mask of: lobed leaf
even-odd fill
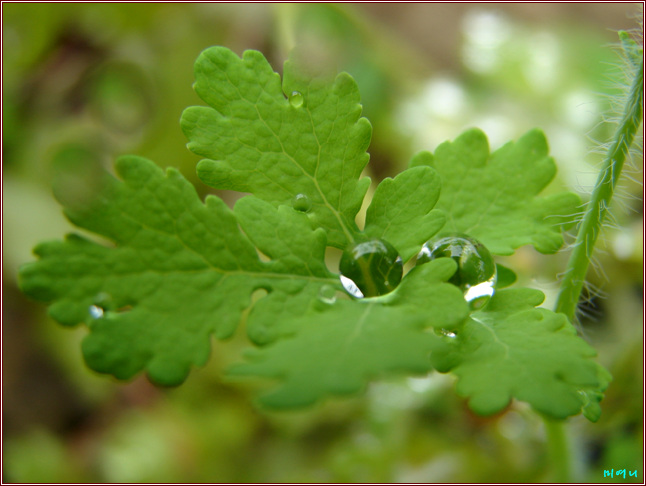
[[[285,63],[283,83],[260,52],[246,50],[241,58],[225,47],[212,47],[202,52],[195,64],[195,91],[210,106],[187,108],[182,115],[181,126],[189,141],[188,148],[205,159],[198,164],[198,175],[207,184],[215,188],[249,192],[277,206],[291,204],[296,196],[305,196],[311,206],[308,215],[313,225],[326,229],[329,245],[343,249],[350,244],[358,233],[355,219],[371,180],[359,176],[370,158],[366,152],[371,136],[371,126],[365,118],[360,118],[361,108],[357,86],[349,75],[342,73],[334,77],[327,73],[317,73],[313,76],[306,63],[295,54]],[[299,103],[290,103],[289,96],[297,96]]]
[[[230,338],[248,307],[247,333],[257,348],[249,351],[246,362],[233,367],[231,375],[268,377],[278,382],[260,402],[275,409],[302,406],[330,396],[356,393],[375,377],[395,373],[453,372],[458,376],[457,390],[477,413],[488,414],[502,410],[512,398],[525,401],[545,414],[559,419],[581,412],[593,421],[599,417],[599,403],[611,377],[593,361],[594,351],[579,337],[563,315],[536,308],[544,296],[529,289],[499,290],[516,279],[514,272],[499,265],[499,287],[486,308],[471,313],[459,288],[447,283],[457,269],[455,260],[445,257],[413,268],[393,292],[379,297],[356,300],[334,299],[334,292],[342,290],[338,276],[329,272],[325,263],[326,245],[346,249],[366,239],[382,239],[393,245],[406,262],[435,234],[463,233],[476,238],[496,254],[509,254],[526,243],[547,254],[562,246],[561,229],[571,223],[579,199],[571,193],[539,196],[556,172],[543,134],[536,130],[490,154],[487,139],[480,130],[470,130],[435,151],[417,154],[406,171],[379,184],[367,212],[364,232],[354,222],[370,181],[359,176],[367,163],[371,127],[361,115],[357,86],[348,74],[313,73],[297,53],[285,64],[283,82],[259,52],[247,50],[241,58],[222,46],[204,50],[195,64],[197,94],[210,106],[187,108],[180,121],[192,151],[206,158],[197,165],[200,178],[213,187],[253,193],[239,200],[232,211],[214,195],[201,202],[192,186],[174,168],[163,172],[147,159],[122,156],[116,164],[117,179],[105,173],[96,184],[96,198],[79,204],[68,201],[65,214],[77,226],[109,240],[105,245],[75,234],[35,248],[39,260],[22,268],[19,281],[24,292],[50,304],[49,315],[66,326],[85,322],[90,330],[81,347],[90,368],[125,379],[145,369],[154,382],[170,386],[183,382],[192,366],[204,364],[210,353],[210,337]],[[268,293],[251,305],[251,294],[262,288]]]
[[[435,368],[442,372],[452,371],[458,378],[456,390],[459,395],[469,398],[469,405],[475,412],[486,415],[498,412],[507,406],[512,398],[527,402],[538,411],[554,418],[561,419],[580,413],[590,400],[586,396],[596,397],[598,403],[607,384],[607,372],[592,360],[596,353],[576,332],[565,316],[535,306],[541,303],[544,297],[540,291],[531,289],[499,290],[484,309],[473,313],[454,338],[445,338],[435,343],[431,360]]]
[[[430,168],[422,166],[408,169],[397,175],[394,179],[386,178],[378,186],[366,214],[365,234],[374,238],[383,238],[397,248],[403,261],[407,261],[419,252],[422,245],[445,225],[445,217],[442,211],[433,209],[440,195],[440,181],[437,172]]]
[[[447,214],[447,222],[441,234],[460,233],[474,237],[483,243],[492,254],[505,255],[512,254],[516,248],[531,243],[540,253],[555,253],[563,244],[562,229],[573,223],[580,201],[575,193],[562,193],[539,197],[538,195],[554,177],[556,169],[553,159],[548,156],[548,147],[543,133],[537,129],[524,134],[517,142],[511,142],[490,154],[487,139],[484,133],[475,128],[462,134],[455,141],[442,143],[432,155],[427,152],[419,153],[411,160],[411,166],[429,165],[439,172],[442,184],[442,192],[436,207]]]
[[[454,286],[444,282],[455,272],[456,264],[452,259],[441,259],[417,268],[408,275],[394,292],[383,297],[356,301],[341,300],[331,304],[313,307],[309,313],[299,318],[293,327],[300,329],[297,333],[263,348],[249,350],[246,356],[249,361],[235,366],[228,372],[233,376],[257,376],[275,379],[281,381],[275,389],[260,398],[262,405],[273,408],[292,408],[311,404],[329,395],[347,395],[360,391],[370,379],[389,374],[422,374],[432,369],[429,356],[437,337],[432,327],[450,329],[458,328],[469,313],[461,292]]]
[[[165,175],[152,161],[130,155],[117,160],[116,170],[123,182],[105,174],[103,186],[93,203],[76,208],[66,208],[66,216],[77,226],[107,238],[115,244],[111,247],[71,234],[66,240],[43,243],[34,250],[41,260],[22,267],[20,274],[21,289],[34,298],[52,303],[49,312],[54,319],[66,325],[87,324],[90,331],[82,346],[87,364],[97,371],[126,379],[145,369],[153,381],[167,385],[179,384],[185,379],[191,366],[204,364],[209,355],[211,334],[221,339],[231,336],[250,302],[250,294],[260,287],[270,292],[263,300],[282,301],[298,294],[288,311],[299,314],[324,285],[338,285],[338,279],[328,271],[324,263],[326,240],[323,230],[312,230],[306,216],[288,207],[278,208],[250,196],[239,201],[233,213],[218,197],[209,196],[203,205],[192,186],[175,169],[168,169]],[[262,319],[256,326],[252,318],[248,325],[260,339],[267,341],[272,338]],[[260,260],[255,246],[271,258],[267,263]],[[249,232],[241,233],[238,223]]]

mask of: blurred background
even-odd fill
[[[67,191],[83,193],[97,168],[110,168],[115,156],[128,153],[149,157],[163,167],[177,166],[204,197],[210,190],[195,178],[196,156],[187,151],[178,121],[184,107],[202,103],[193,91],[193,63],[201,49],[222,44],[240,54],[247,49],[261,50],[279,73],[291,46],[298,43],[352,75],[359,85],[365,114],[374,126],[369,176],[376,182],[405,168],[412,154],[458,136],[466,128],[478,126],[488,134],[492,150],[537,126],[545,131],[560,172],[548,191],[574,190],[586,198],[595,180],[601,144],[610,137],[612,110],[620,95],[622,64],[616,53],[617,30],[637,28],[638,3],[468,4],[2,4],[3,64],[3,273],[3,386],[3,482],[539,482],[549,480],[542,420],[522,404],[514,403],[504,413],[485,418],[473,415],[453,390],[453,378],[443,375],[375,382],[360,397],[334,400],[300,412],[270,413],[257,409],[246,385],[221,379],[223,369],[238,359],[245,342],[216,343],[208,366],[194,371],[184,385],[175,389],[156,389],[143,376],[125,384],[87,370],[78,347],[86,330],[61,328],[47,317],[45,306],[27,300],[17,289],[16,274],[20,265],[33,259],[30,248],[43,239],[57,239],[72,231],[52,193],[52,183],[62,180]],[[639,154],[628,168],[600,243],[578,328],[615,377],[602,404],[603,416],[595,425],[578,416],[568,420],[578,481],[617,482],[603,476],[603,469],[637,470],[638,477],[620,480],[643,482],[643,237],[642,160]],[[500,259],[519,273],[519,284],[542,289],[552,306],[568,253],[546,256],[524,247],[512,257]]]

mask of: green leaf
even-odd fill
[[[322,229],[313,231],[306,215],[288,207],[277,208],[251,196],[241,199],[233,212],[218,198],[209,195],[203,205],[192,186],[174,168],[164,172],[147,159],[131,156],[117,160],[116,170],[123,182],[106,174],[101,189],[92,203],[66,209],[66,215],[75,225],[107,238],[114,243],[109,247],[76,235],[69,235],[66,240],[43,243],[34,250],[41,260],[23,267],[19,276],[23,291],[34,298],[52,303],[49,310],[51,316],[66,326],[86,322],[90,331],[82,346],[87,363],[93,369],[125,380],[145,368],[153,381],[167,385],[179,384],[185,379],[191,366],[204,364],[209,355],[211,334],[222,339],[231,336],[249,303],[252,292],[260,288],[268,290],[265,307],[295,297],[285,313],[302,314],[324,285],[339,286],[337,278],[328,271],[324,263],[326,240]],[[250,316],[248,324],[250,332],[266,342],[273,337],[266,321],[260,318],[256,324]],[[271,258],[268,262],[261,261],[254,246]]]
[[[261,404],[273,408],[291,408],[311,404],[329,395],[345,395],[355,393],[364,388],[368,380],[387,374],[420,374],[428,372],[431,368],[429,357],[434,341],[440,338],[429,328],[456,329],[468,315],[468,307],[457,287],[444,283],[456,271],[456,264],[450,259],[441,259],[416,268],[410,272],[395,291],[382,297],[352,301],[341,300],[332,304],[315,306],[291,326],[300,330],[291,337],[280,340],[264,348],[248,350],[248,362],[234,366],[228,373],[233,376],[258,376],[280,380],[280,384],[272,391],[260,398]]]
[[[207,184],[215,188],[249,192],[277,206],[290,204],[301,194],[309,200],[309,217],[313,225],[326,229],[329,245],[343,249],[353,242],[359,231],[354,221],[370,182],[368,178],[358,179],[369,158],[366,152],[371,136],[371,126],[365,118],[360,118],[359,92],[353,79],[344,72],[334,77],[326,73],[312,73],[305,62],[295,55],[284,64],[284,85],[260,52],[246,50],[241,59],[225,47],[213,47],[202,52],[195,64],[195,91],[210,107],[189,107],[182,115],[181,126],[189,141],[188,147],[195,153],[206,158],[198,164],[198,175]],[[289,96],[298,101],[290,104]]]
[[[544,296],[540,291],[531,289],[498,290],[484,310],[473,313],[454,338],[447,337],[435,342],[431,360],[435,368],[442,372],[452,371],[458,378],[456,390],[459,395],[469,398],[469,405],[477,413],[486,415],[495,413],[505,408],[512,398],[527,402],[536,410],[554,418],[561,419],[581,412],[587,401],[586,395],[600,397],[607,384],[607,372],[594,362],[595,351],[580,337],[564,315],[534,307],[542,302]]]
[[[572,193],[538,197],[556,172],[543,135],[536,130],[490,154],[486,137],[476,129],[440,146],[434,155],[424,151],[413,158],[410,169],[380,184],[367,211],[365,232],[354,223],[370,181],[360,176],[367,163],[371,126],[361,115],[357,86],[348,74],[315,73],[297,53],[285,65],[283,83],[260,53],[247,50],[241,59],[225,47],[204,50],[195,64],[196,91],[209,106],[187,108],[181,122],[191,150],[206,158],[198,164],[198,176],[213,187],[253,193],[239,200],[232,211],[214,195],[201,202],[194,189],[174,168],[164,172],[148,160],[133,156],[120,158],[115,165],[119,179],[102,172],[78,198],[59,190],[72,224],[108,240],[101,243],[76,234],[35,248],[39,260],[21,268],[20,281],[23,292],[50,304],[49,314],[64,325],[87,324],[89,332],[81,347],[89,367],[125,380],[144,369],[156,384],[181,384],[193,366],[203,365],[209,356],[211,336],[224,340],[233,334],[247,309],[246,333],[258,347],[248,353],[248,361],[232,368],[231,375],[268,377],[279,382],[261,401],[272,408],[288,408],[313,403],[328,396],[358,392],[373,378],[392,373],[427,373],[432,367],[458,375],[458,393],[467,397],[477,413],[497,412],[513,398],[526,401],[542,413],[559,418],[581,412],[594,421],[608,380],[607,373],[590,359],[594,354],[562,315],[536,308],[543,294],[526,289],[498,290],[485,309],[471,313],[460,288],[446,282],[456,273],[456,261],[443,257],[415,267],[399,281],[403,266],[397,255],[409,261],[435,233],[465,233],[483,242],[492,253],[508,254],[521,245],[532,244],[541,252],[554,252],[562,243],[561,228],[570,223],[578,200]],[[351,257],[349,279],[358,265],[368,299],[336,299],[343,288],[338,276],[326,269],[325,246],[343,248]],[[351,252],[369,242],[381,242],[380,251]],[[514,282],[514,273],[501,267],[501,286]]]
[[[498,263],[496,265],[497,271],[497,275],[496,288],[501,289],[510,286],[516,282],[517,277],[514,271],[507,267]]]
[[[539,197],[538,195],[554,177],[557,170],[552,158],[548,156],[547,142],[541,130],[533,130],[524,135],[516,142],[510,142],[490,155],[487,138],[480,130],[472,129],[462,134],[454,141],[441,144],[432,157],[427,151],[416,155],[411,162],[412,167],[422,164],[433,166],[441,175],[442,191],[436,208],[444,210],[447,215],[447,223],[440,234],[461,233],[474,237],[482,242],[492,254],[509,255],[520,246],[531,244],[541,253],[553,253],[563,245],[562,229],[572,223],[580,201],[574,193],[562,193]]]
[[[601,415],[601,408],[600,403],[604,396],[605,391],[609,385],[612,379],[612,375],[607,370],[601,366],[598,366],[599,386],[595,388],[580,390],[584,401],[582,412],[585,417],[592,422],[597,422]]]
[[[440,181],[437,172],[428,167],[421,166],[405,170],[393,179],[388,178],[383,180],[377,188],[366,214],[366,223],[364,231],[367,236],[385,239],[396,247],[404,263],[418,253],[422,245],[445,225],[445,218],[443,212],[433,209],[440,195]]]

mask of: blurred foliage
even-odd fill
[[[248,48],[262,50],[278,72],[291,46],[304,45],[316,60],[333,63],[352,74],[359,84],[366,113],[374,127],[370,169],[375,180],[398,173],[416,150],[429,149],[475,125],[485,130],[494,148],[536,126],[545,130],[561,174],[553,188],[566,186],[585,195],[595,181],[596,140],[605,140],[611,129],[600,122],[618,91],[608,80],[618,60],[608,44],[616,41],[610,29],[632,28],[633,5],[619,4],[602,12],[595,4],[473,5],[220,4],[3,4],[3,384],[4,482],[538,482],[547,480],[543,422],[526,408],[515,403],[503,413],[489,418],[475,417],[453,391],[453,379],[439,374],[371,385],[362,397],[334,401],[300,412],[277,414],[260,411],[249,399],[254,383],[222,382],[221,369],[237,359],[245,344],[241,336],[224,345],[215,343],[212,361],[177,389],[155,389],[143,378],[121,385],[86,371],[77,346],[85,331],[60,329],[46,318],[44,308],[29,302],[16,290],[15,274],[36,242],[71,232],[50,190],[55,180],[60,198],[82,198],[92,191],[93,174],[122,154],[131,152],[180,169],[203,196],[209,190],[195,177],[196,158],[187,151],[178,121],[184,107],[200,103],[192,89],[194,60],[202,49],[220,43],[239,53]],[[604,468],[638,470],[637,482],[643,482],[643,321],[641,159],[636,159],[632,181],[627,179],[598,255],[597,272],[590,273],[590,289],[579,328],[614,375],[597,425],[578,417],[570,420],[571,441],[576,449],[578,480],[602,482]],[[548,258],[526,248],[503,260],[519,273],[519,283],[546,291],[548,307],[553,303],[567,253]]]

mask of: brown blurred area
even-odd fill
[[[538,25],[547,25],[555,23],[595,26],[601,31],[606,31],[609,42],[615,42],[614,31],[634,28],[634,23],[631,19],[635,14],[638,3],[623,3],[619,2],[597,3],[587,2],[575,3],[561,2],[539,3],[523,2],[495,3],[466,3],[401,3],[360,4],[356,6],[365,10],[407,42],[421,52],[427,52],[437,65],[444,68],[453,69],[459,65],[459,47],[462,33],[454,27],[459,25],[466,12],[476,9],[482,9],[501,12],[522,23]]]

